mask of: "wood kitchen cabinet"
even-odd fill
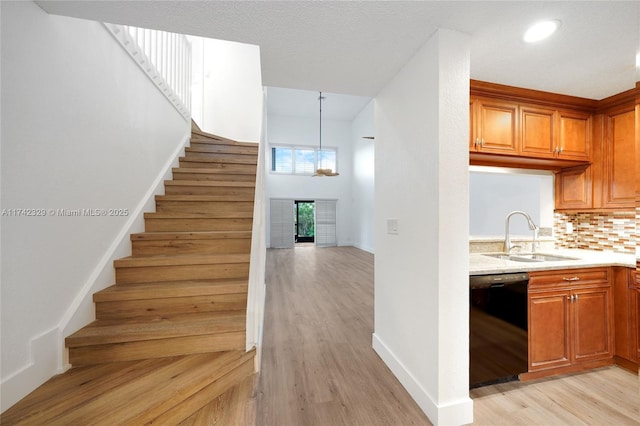
[[[529,320],[529,373],[524,375],[523,379],[532,378],[595,367],[613,363],[613,311],[610,278],[610,267],[570,270],[531,272],[529,284]]]
[[[592,170],[591,166],[580,166],[563,169],[555,174],[555,208],[558,210],[586,210],[592,208],[592,198],[593,194],[592,187]]]
[[[587,127],[592,127],[591,156],[592,164],[581,173],[578,168],[562,168],[556,175],[556,209],[580,211],[601,210],[630,211],[635,209],[636,173],[635,147],[636,118],[633,91],[628,91],[599,101],[600,107],[590,119],[593,123]],[[567,127],[581,128],[579,121],[580,117],[576,116],[574,124]]]
[[[470,150],[474,151],[497,154],[514,154],[518,151],[516,130],[517,124],[517,104],[486,98],[473,98],[470,103]]]
[[[640,365],[640,272],[635,272],[634,274],[635,278],[631,287],[631,290],[635,290],[635,292],[631,291],[632,299],[630,305],[630,309],[631,313],[630,317],[631,327],[631,334],[636,336],[635,337],[633,344],[636,350],[636,362]]]
[[[557,147],[558,153],[558,158],[565,159],[589,161],[591,154],[592,114],[576,111],[560,110],[557,112],[559,125],[559,134]]]
[[[605,122],[605,130],[603,148],[602,208],[635,208],[635,170],[636,166],[634,154],[635,150],[635,113],[634,104],[629,106],[606,113],[604,118]]]
[[[562,110],[523,105],[520,108],[521,138],[521,155],[543,158],[552,158],[581,161],[589,161],[590,157],[591,123],[591,114],[584,113],[577,111]]]
[[[596,103],[592,100],[472,80],[470,98],[470,131],[469,146],[471,163],[481,165],[499,165],[529,168],[546,168],[554,170],[588,163],[591,158],[592,114]]]
[[[614,267],[613,272],[614,286],[613,284],[614,304],[615,352],[614,352],[616,363],[632,371],[637,372],[639,358],[638,357],[638,313],[639,304],[638,293],[634,279],[634,270],[630,268]]]
[[[556,156],[559,150],[556,143],[557,138],[556,113],[554,109],[545,108],[530,106],[520,106],[521,140],[521,151],[522,155],[546,158],[552,158]]]

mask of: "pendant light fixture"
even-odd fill
[[[323,164],[322,143],[322,102],[324,98],[321,91],[319,93],[319,140],[318,163],[318,167],[315,174],[312,176],[338,176],[340,173],[335,172],[330,168],[323,168]]]

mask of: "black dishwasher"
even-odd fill
[[[527,371],[528,367],[527,301],[528,273],[510,273],[504,274],[470,276],[470,388],[474,388],[518,379],[518,375]]]

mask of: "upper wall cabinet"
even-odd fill
[[[559,157],[564,159],[589,160],[591,151],[592,118],[591,114],[577,111],[559,110],[558,113],[559,130],[558,147]]]
[[[634,105],[605,113],[605,129],[603,149],[602,208],[633,208],[635,204],[635,170],[636,166],[634,154],[635,150],[635,112]]]
[[[470,136],[469,145],[472,164],[510,164],[515,166],[557,169],[589,163],[591,158],[592,115],[594,104],[591,100],[476,81],[472,81],[470,103]]]
[[[557,138],[556,111],[552,109],[530,106],[520,106],[521,128],[521,151],[523,155],[546,158],[554,158],[558,153]]]
[[[489,153],[508,154],[516,154],[518,150],[516,129],[517,125],[517,105],[512,103],[498,101],[494,99],[480,98],[471,99],[470,106],[470,150]]]
[[[556,174],[556,209],[585,211],[592,210],[619,210],[630,211],[635,210],[636,168],[635,154],[636,146],[636,127],[635,94],[633,89],[599,101],[593,115],[577,115],[573,112],[568,115],[567,129],[572,129],[573,137],[581,142],[575,142],[571,151],[579,151],[583,137],[581,133],[587,128],[593,127],[593,131],[587,134],[587,139],[591,134],[591,165],[579,173],[577,168],[564,168]],[[569,150],[570,143],[565,141],[565,153]],[[594,124],[584,124],[588,121]]]
[[[591,122],[591,114],[581,112],[524,105],[519,107],[521,120],[521,155],[543,158],[554,158],[581,161],[589,161],[590,157]]]

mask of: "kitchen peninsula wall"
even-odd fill
[[[578,213],[554,212],[554,233],[557,248],[588,249],[602,251],[611,251],[634,254],[638,240],[636,229],[636,215],[640,215],[640,208],[635,215],[633,211],[627,212],[582,212]],[[573,232],[567,232],[567,226],[573,228]]]

